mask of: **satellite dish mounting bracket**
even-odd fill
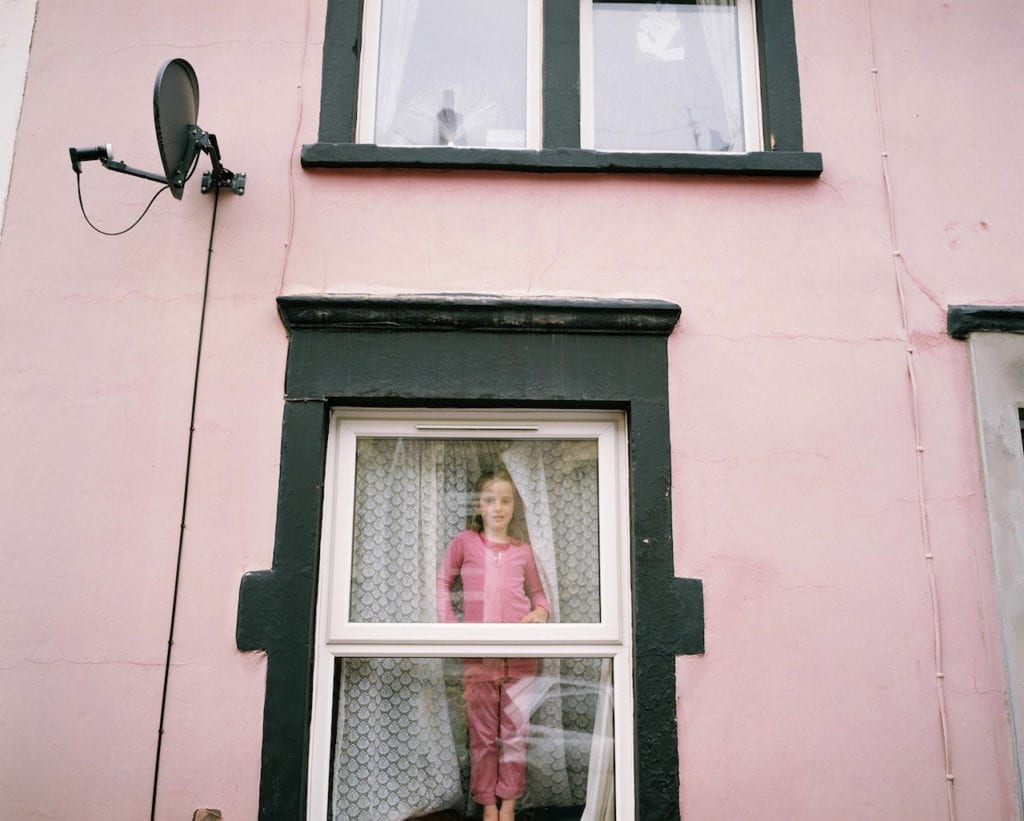
[[[222,165],[216,135],[205,131],[196,125],[189,125],[188,146],[186,150],[186,157],[193,156],[198,149],[209,155],[213,169],[203,173],[201,191],[204,195],[214,188],[229,188],[240,196],[245,193],[246,173],[234,173]],[[176,171],[174,183],[183,187],[188,169],[183,162]]]

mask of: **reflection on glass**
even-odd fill
[[[607,150],[687,151],[744,151],[744,133],[735,0],[721,0],[717,2],[641,3],[594,2],[593,10],[594,132],[595,148]]]
[[[498,800],[515,798],[517,810],[537,819],[614,819],[614,787],[611,661],[597,658],[503,659],[339,658],[334,677],[338,695],[332,763],[331,806],[334,821],[369,818],[396,821],[435,814],[448,821],[479,817],[481,806],[469,796],[482,783],[488,783],[488,767],[497,768]],[[496,718],[503,698],[522,719],[508,724],[503,742],[481,743],[481,735]]]
[[[375,143],[382,145],[437,145],[526,147],[527,40],[527,0],[385,0],[382,4],[376,112]]]
[[[367,437],[357,440],[350,615],[352,622],[399,623],[446,621],[547,621],[567,623],[600,622],[597,444],[594,440],[504,440]],[[496,471],[504,478],[491,487],[509,491],[510,503],[488,535],[480,505],[492,503],[478,483]]]

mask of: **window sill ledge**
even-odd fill
[[[818,177],[822,172],[822,154],[809,152],[695,153],[611,152],[568,148],[533,150],[473,148],[376,146],[372,144],[319,142],[302,146],[301,163],[304,168],[356,169],[365,168],[387,168],[512,171],[542,173],[562,173],[583,172],[616,173],[719,174],[728,175]]]

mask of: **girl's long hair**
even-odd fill
[[[513,514],[509,523],[508,532],[509,537],[515,541],[528,543],[529,537],[525,515],[525,505],[511,476],[504,468],[496,468],[483,472],[474,485],[472,496],[473,509],[467,521],[467,528],[481,534],[484,530],[482,518],[477,508],[479,497],[488,485],[496,481],[504,481],[509,483],[513,489],[514,507]]]

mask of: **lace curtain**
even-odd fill
[[[419,6],[419,0],[389,0],[382,5],[384,17],[382,21],[379,52],[383,59],[378,59],[378,86],[376,90],[376,109],[375,142],[382,144],[390,142],[398,107],[398,100],[405,73],[406,62],[415,27]]]
[[[682,151],[744,151],[744,136],[737,0],[693,0],[677,3],[594,2],[592,20],[594,145],[601,150]]]
[[[452,145],[522,147],[526,145],[527,63],[527,3],[523,0],[439,0],[382,0],[376,99],[375,143],[383,145]]]
[[[509,471],[524,502],[528,530],[546,592],[553,606],[552,622],[594,622],[600,619],[596,445],[591,441],[552,441],[438,440],[381,438],[360,440],[357,452],[350,617],[354,622],[436,622],[435,575],[449,540],[464,527],[473,504],[471,488],[482,471],[499,466]],[[333,819],[406,819],[449,808],[467,815],[476,810],[468,795],[469,769],[460,659],[352,658],[338,660],[336,676],[337,706],[332,776]],[[608,664],[597,658],[545,658],[537,682],[528,753],[527,790],[518,806],[588,806],[584,818],[612,818],[611,726]]]
[[[739,61],[738,42],[738,20],[735,0],[696,0],[700,11],[699,15],[712,68],[719,85],[723,107],[728,127],[729,151],[744,151],[745,143],[742,104],[742,85]]]

